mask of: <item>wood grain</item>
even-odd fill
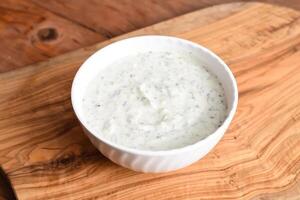
[[[55,56],[83,47],[141,28],[193,11],[203,8],[222,3],[236,1],[238,0],[173,0],[145,0],[137,2],[133,0],[103,0],[99,1],[91,0],[53,0],[49,1],[33,0],[0,0],[0,72],[4,72],[38,62],[43,61]],[[299,0],[263,0],[261,1],[293,7],[300,10],[300,5]]]
[[[70,0],[53,0],[49,2],[37,0],[31,0],[38,5],[54,13],[91,29],[109,38],[151,25],[158,22],[172,18],[176,16],[207,7],[220,4],[232,2],[235,0],[187,0],[148,0],[137,3],[133,0],[120,0],[116,1],[106,0],[99,1],[91,0],[73,0],[70,4]],[[300,10],[300,5],[298,0],[282,1],[284,0],[264,0],[264,2],[275,3],[293,7]],[[81,14],[78,13],[82,10]]]
[[[0,1],[0,53],[0,72],[6,71],[47,59],[77,48],[95,43],[95,41],[104,41],[106,38],[75,23],[58,16],[33,4],[26,0],[4,0],[6,1]]]
[[[292,198],[296,199],[299,195],[300,151],[300,19],[300,13],[290,9],[257,3],[223,5],[196,12],[119,37],[51,60],[34,66],[6,73],[0,75],[0,162],[12,183],[19,199],[249,199]],[[96,50],[113,41],[130,36],[150,33],[176,35],[203,44],[219,54],[229,65],[237,78],[240,96],[238,109],[234,120],[224,137],[214,150],[203,159],[191,166],[175,172],[160,174],[143,174],[127,170],[112,163],[99,154],[83,134],[72,111],[70,103],[70,85],[75,72],[86,57]]]

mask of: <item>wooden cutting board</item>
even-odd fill
[[[188,14],[102,43],[61,56],[40,64],[0,75],[0,164],[10,180],[18,198],[34,200],[49,199],[198,199],[299,199],[300,193],[300,26],[300,13],[291,9],[258,3],[235,3],[213,7]],[[159,174],[147,174],[139,173],[120,167],[103,157],[92,145],[82,131],[73,113],[70,102],[70,88],[74,74],[80,65],[91,53],[115,40],[141,34],[158,34],[175,35],[201,44],[213,50],[227,62],[237,78],[240,98],[237,113],[229,129],[219,144],[206,157],[189,167],[175,172]]]

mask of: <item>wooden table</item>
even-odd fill
[[[64,53],[72,50],[87,46],[142,27],[188,12],[213,5],[229,1],[216,0],[210,1],[186,1],[182,0],[168,1],[143,1],[143,3],[137,4],[133,1],[103,1],[95,3],[95,1],[74,1],[71,3],[65,0],[58,1],[18,0],[5,0],[0,2],[0,71],[4,72],[38,62]],[[283,4],[300,10],[300,4],[298,0],[288,1],[289,2],[273,0],[269,2]],[[5,189],[6,182],[0,189],[0,198],[7,199],[13,199],[11,190]]]
[[[231,2],[235,0],[149,0],[142,1],[128,0],[66,0],[0,0],[0,72],[3,72],[18,68],[54,57],[63,53],[94,44],[125,33],[189,12],[214,5],[218,4]],[[266,0],[263,2],[269,2],[292,7],[296,9],[300,9],[300,4],[299,0]]]

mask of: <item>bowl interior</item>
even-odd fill
[[[103,69],[116,60],[129,55],[150,51],[163,51],[190,52],[193,54],[200,64],[204,65],[210,72],[216,75],[224,87],[227,104],[227,113],[230,119],[225,119],[231,121],[236,108],[237,100],[237,88],[235,80],[230,70],[224,62],[217,56],[209,50],[201,46],[186,40],[173,37],[163,36],[141,36],[123,40],[118,42],[113,43],[103,48],[95,53],[85,61],[78,71],[74,79],[72,87],[72,104],[76,114],[82,124],[88,129],[89,127],[85,124],[83,114],[81,102],[90,81],[94,79]]]

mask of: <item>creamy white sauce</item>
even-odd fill
[[[215,131],[223,122],[226,116],[226,104],[224,95],[224,91],[221,84],[216,77],[206,70],[192,54],[187,53],[165,52],[147,52],[122,58],[108,66],[96,76],[96,78],[89,83],[82,102],[84,113],[84,117],[88,127],[101,137],[106,139],[114,143],[128,147],[146,150],[166,150],[183,147],[197,142]]]

